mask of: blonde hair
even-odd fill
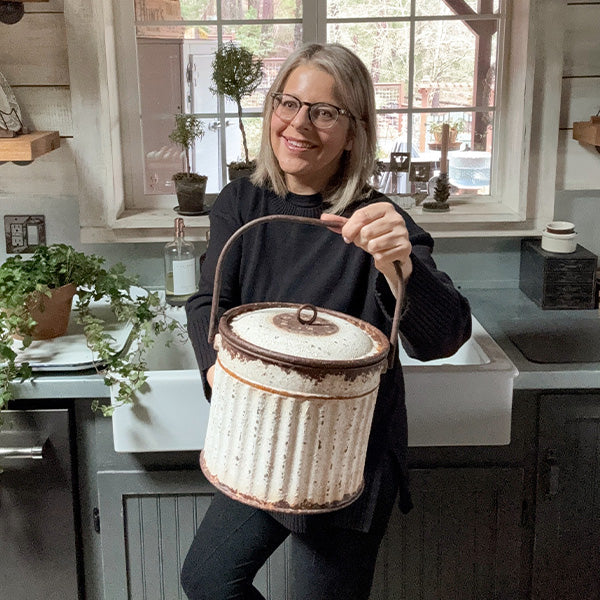
[[[334,93],[355,118],[350,118],[350,137],[353,141],[351,150],[345,150],[342,156],[339,170],[323,193],[323,200],[331,205],[327,212],[339,214],[352,202],[367,195],[370,190],[368,182],[374,171],[376,146],[376,122],[374,89],[370,73],[358,56],[340,44],[313,44],[304,45],[289,56],[282,66],[267,95],[263,110],[263,122],[261,146],[257,160],[257,167],[252,177],[252,182],[258,185],[271,187],[279,196],[285,196],[288,191],[283,173],[271,146],[270,135],[270,125],[273,108],[271,93],[282,91],[291,71],[302,65],[309,64],[323,70],[334,78]]]

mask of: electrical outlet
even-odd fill
[[[45,215],[4,215],[4,223],[6,246],[6,253],[13,254],[33,253],[36,247],[42,245],[46,244]]]

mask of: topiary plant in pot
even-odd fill
[[[204,123],[194,114],[176,114],[175,119],[176,126],[169,136],[170,140],[182,147],[185,158],[185,171],[174,174],[172,178],[175,184],[178,201],[178,212],[184,215],[203,214],[207,177],[191,171],[191,148],[196,140],[201,140],[205,133]]]
[[[86,255],[65,244],[38,247],[27,261],[20,255],[10,256],[0,267],[0,411],[13,397],[11,386],[14,381],[26,381],[34,376],[29,363],[19,361],[19,353],[30,346],[34,339],[45,339],[62,335],[65,331],[41,329],[37,326],[42,317],[49,317],[52,322],[50,301],[56,293],[67,295],[58,303],[67,309],[66,327],[70,313],[72,296],[76,293],[74,317],[83,328],[85,338],[93,356],[94,365],[103,376],[106,385],[119,384],[117,404],[131,401],[133,394],[145,383],[144,354],[153,342],[154,336],[163,331],[176,329],[179,325],[169,318],[157,294],[133,288],[137,280],[125,273],[125,267],[120,263],[105,269],[105,259],[95,255]],[[90,306],[92,302],[102,300],[108,302],[112,313],[112,322],[129,323],[132,338],[138,338],[139,353],[133,356],[115,352],[112,338],[106,332],[107,321]],[[101,407],[104,414],[111,414],[113,407]]]
[[[214,93],[223,95],[236,103],[238,116],[238,122],[241,133],[244,153],[244,162],[233,162],[228,165],[230,179],[250,174],[254,170],[255,162],[250,160],[248,150],[246,134],[242,118],[242,106],[241,102],[243,98],[252,94],[258,87],[262,79],[262,61],[254,56],[249,50],[232,42],[228,42],[217,49],[212,65],[212,78],[213,86],[209,89]]]

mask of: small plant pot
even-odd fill
[[[229,181],[233,181],[235,179],[243,177],[250,177],[253,173],[256,167],[254,162],[249,163],[232,163],[228,165],[228,173]]]
[[[204,209],[205,194],[207,181],[207,176],[194,175],[189,177],[187,176],[182,177],[174,176],[173,178],[175,185],[179,209],[181,213],[202,213]]]
[[[456,141],[458,133],[457,129],[449,128],[449,144],[453,144],[457,142]],[[433,132],[434,139],[436,144],[442,144],[442,130]]]
[[[35,340],[42,340],[55,338],[63,335],[67,332],[72,305],[72,300],[77,290],[76,286],[71,283],[58,288],[51,290],[51,297],[35,292],[27,303],[31,317],[37,322],[32,332],[32,338]]]

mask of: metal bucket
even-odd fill
[[[218,352],[207,433],[200,460],[202,470],[211,483],[226,494],[242,502],[265,509],[292,513],[316,513],[336,510],[354,501],[363,489],[363,472],[372,418],[381,374],[395,355],[395,348],[381,331],[364,321],[335,311],[304,305],[281,303],[261,303],[244,305],[229,310],[222,317],[215,333],[222,261],[231,244],[248,228],[268,221],[285,220],[325,226],[319,219],[277,215],[254,220],[239,229],[225,245],[217,262],[209,338]],[[403,289],[399,289],[391,337],[396,341]]]

